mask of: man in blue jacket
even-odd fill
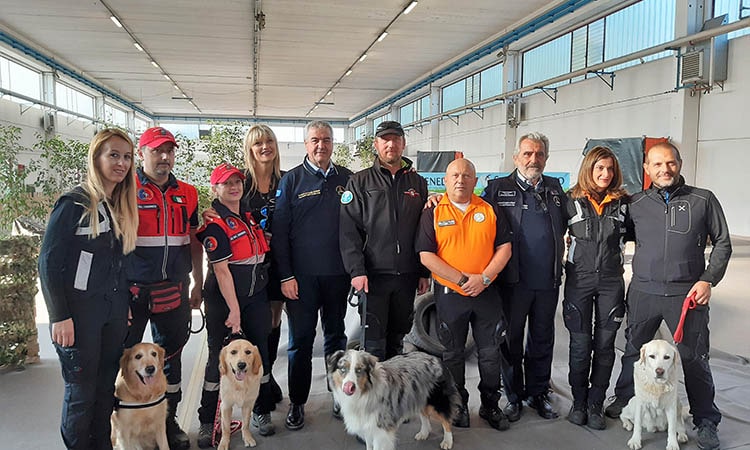
[[[558,417],[549,397],[551,369],[554,343],[554,320],[562,272],[563,236],[566,230],[566,198],[558,179],[542,175],[549,155],[549,141],[542,133],[530,133],[521,137],[513,158],[516,168],[509,176],[490,181],[481,197],[504,212],[512,230],[512,257],[498,279],[505,316],[509,323],[506,342],[501,346],[504,358],[502,372],[508,403],[504,411],[511,423],[520,419],[523,399],[543,418],[550,419]],[[526,348],[524,353],[524,332],[527,326]]]
[[[339,204],[341,195],[352,172],[346,168],[335,165],[331,160],[333,149],[333,130],[328,122],[314,121],[305,126],[305,146],[307,154],[302,163],[285,174],[280,181],[272,226],[272,248],[280,279],[282,292],[287,299],[286,307],[289,323],[288,370],[290,407],[285,424],[289,430],[298,430],[304,426],[304,406],[309,396],[312,371],[312,352],[319,310],[324,334],[324,352],[326,356],[346,348],[346,340],[344,320],[350,279],[344,269],[339,248]]]
[[[712,286],[716,286],[725,274],[732,251],[728,226],[720,204],[711,191],[687,185],[680,173],[682,162],[678,149],[670,143],[662,143],[650,148],[642,167],[653,182],[651,187],[633,196],[630,206],[630,228],[635,232],[636,244],[632,265],[633,273],[627,296],[627,344],[622,360],[622,369],[615,388],[616,397],[604,412],[610,417],[619,417],[622,409],[634,394],[633,379],[633,364],[638,358],[641,346],[652,339],[664,319],[673,334],[679,322],[684,300],[694,294],[697,306],[686,314],[682,342],[677,345],[681,357],[690,409],[697,432],[698,447],[704,450],[720,448],[716,427],[721,419],[721,414],[714,402],[715,389],[709,364],[709,304]],[[705,260],[705,249],[709,239],[713,245],[707,266]]]

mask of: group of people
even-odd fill
[[[60,197],[51,214],[39,261],[42,290],[49,311],[51,335],[60,360],[65,386],[61,431],[67,449],[111,449],[109,417],[114,404],[114,382],[122,349],[140,342],[149,321],[154,342],[165,348],[168,404],[167,431],[171,449],[189,448],[189,438],[175,420],[181,393],[181,352],[190,335],[191,309],[204,304],[209,348],[200,407],[198,446],[212,447],[219,386],[218,355],[226,339],[242,335],[259,347],[265,371],[251,421],[265,437],[276,432],[270,415],[284,395],[271,374],[280,338],[281,311],[285,308],[289,324],[288,371],[290,405],[284,424],[289,430],[303,429],[312,376],[312,351],[320,314],[326,356],[346,347],[344,319],[350,289],[367,296],[362,347],[383,361],[402,352],[403,337],[412,326],[414,296],[428,291],[432,277],[443,359],[461,394],[462,404],[453,425],[468,428],[470,421],[464,371],[466,339],[470,325],[478,348],[480,417],[499,431],[520,419],[525,404],[547,420],[559,417],[550,397],[555,315],[564,271],[563,317],[570,334],[569,377],[573,398],[568,421],[595,429],[605,429],[604,414],[615,418],[633,394],[632,367],[642,344],[652,339],[663,319],[674,333],[685,297],[694,293],[698,307],[687,316],[680,350],[689,400],[701,448],[719,448],[716,426],[720,421],[708,359],[708,305],[712,289],[723,277],[732,251],[727,224],[718,201],[710,191],[686,185],[680,174],[682,162],[678,149],[670,143],[658,144],[645,154],[644,167],[652,186],[630,197],[624,190],[617,156],[607,147],[596,147],[585,155],[575,186],[566,194],[557,179],[544,175],[550,144],[544,135],[532,132],[521,137],[513,157],[516,168],[509,176],[490,181],[480,197],[475,194],[477,171],[469,159],[455,159],[445,170],[446,195],[428,197],[426,182],[404,155],[405,133],[399,122],[384,121],[375,129],[373,165],[356,173],[333,162],[333,131],[329,123],[313,120],[305,128],[305,157],[299,166],[282,173],[276,137],[267,125],[252,125],[244,139],[245,169],[222,163],[211,172],[210,183],[215,198],[199,229],[197,189],[172,175],[177,142],[169,131],[157,126],[143,133],[136,149],[127,134],[110,128],[99,132],[90,143],[86,182]],[[615,358],[614,338],[627,310],[627,344],[613,402],[603,408]],[[623,276],[624,241],[636,240],[632,280],[626,294]],[[713,245],[707,267],[703,253],[709,241]],[[501,379],[508,405],[500,409]],[[203,283],[203,250],[210,264]],[[340,407],[333,401],[332,414],[340,419]],[[135,169],[136,151],[143,165]]]

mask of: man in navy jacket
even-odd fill
[[[498,278],[505,316],[509,323],[506,343],[501,346],[505,361],[502,368],[504,384],[509,403],[504,410],[510,421],[516,421],[520,418],[523,399],[544,418],[551,419],[559,417],[548,396],[554,343],[554,321],[562,272],[563,236],[566,230],[565,202],[566,198],[558,179],[542,175],[549,155],[549,141],[542,133],[530,133],[521,137],[513,159],[517,169],[507,177],[490,181],[481,197],[504,212],[512,230],[512,257]],[[524,333],[528,324],[525,353],[524,348]]]
[[[289,321],[288,370],[290,407],[285,424],[289,430],[298,430],[304,426],[304,405],[309,397],[312,369],[312,350],[316,332],[318,310],[320,312],[324,337],[324,352],[326,356],[346,348],[346,340],[344,320],[350,279],[344,269],[339,248],[339,204],[341,195],[352,172],[344,167],[336,166],[331,160],[333,149],[333,132],[330,124],[320,121],[308,123],[305,129],[305,146],[307,154],[302,163],[285,174],[280,181],[272,226],[272,248],[280,279],[282,292],[287,299],[286,308]],[[335,416],[339,411],[334,407]]]

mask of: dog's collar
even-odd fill
[[[125,402],[116,397],[115,398],[115,402],[114,409],[140,409],[152,407],[158,405],[166,399],[166,392],[160,398],[152,402],[144,403],[129,402]]]

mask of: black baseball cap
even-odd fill
[[[390,134],[395,134],[400,136],[404,136],[404,131],[400,123],[395,121],[384,121],[379,124],[376,129],[375,136],[380,137]]]

